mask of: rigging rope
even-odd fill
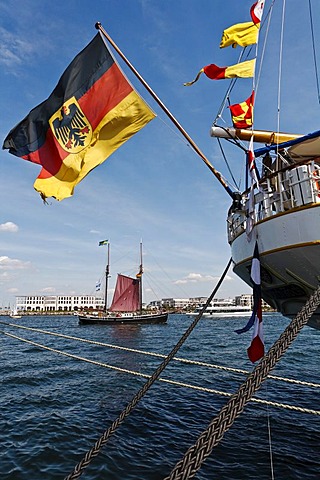
[[[253,395],[259,388],[277,362],[283,355],[320,304],[320,285],[307,301],[305,305],[284,331],[268,352],[262,359],[238,390],[220,411],[219,415],[212,420],[208,427],[199,437],[196,443],[190,447],[182,459],[176,465],[169,476],[163,480],[185,480],[194,477],[204,460],[211,454],[213,447],[217,446],[227,430],[229,430],[235,420],[242,412]]]
[[[312,40],[313,52],[315,71],[317,88],[318,98],[319,105],[320,103],[320,95],[319,80],[317,62],[316,53],[315,40],[314,35],[313,20],[312,11],[311,0],[309,0],[309,6],[310,22],[311,32]]]
[[[2,331],[0,333],[15,339],[42,349],[74,359],[89,363],[100,367],[107,368],[123,373],[130,374],[139,377],[150,379],[150,375],[109,364],[87,358],[56,349],[22,337]],[[233,394],[223,391],[221,391],[207,387],[203,387],[165,378],[159,378],[158,381],[185,388],[189,388],[194,390],[226,397],[231,397]],[[253,402],[293,411],[316,415],[320,415],[320,411],[315,410],[293,405],[270,401],[257,398],[252,398],[251,401]]]
[[[267,418],[268,434],[269,454],[270,462],[270,466],[271,480],[274,480],[274,470],[273,459],[272,440],[271,431],[270,412],[268,406],[267,407]],[[267,393],[268,391],[268,386],[267,388]]]
[[[183,480],[192,478],[200,467],[202,463],[210,454],[214,446],[218,444],[223,437],[224,433],[228,430],[250,400],[260,403],[266,403],[307,413],[320,414],[320,412],[273,402],[269,402],[259,399],[252,399],[253,395],[259,388],[277,362],[285,352],[320,304],[320,285],[296,317],[290,323],[273,346],[248,377],[235,394],[231,394],[192,386],[200,390],[209,391],[226,396],[231,396],[229,401],[221,410],[218,416],[213,419],[207,430],[202,433],[194,446],[189,449],[183,459],[177,463],[170,475],[163,480]],[[99,453],[110,437],[134,408],[153,383],[158,380],[183,386],[189,385],[165,379],[158,379],[161,373],[172,359],[199,321],[221,284],[231,264],[231,258],[218,283],[203,308],[174,348],[119,416],[87,453],[71,474],[67,476],[65,480],[79,478],[85,469]],[[101,363],[56,350],[16,336],[3,331],[4,334],[27,342],[48,350],[95,364],[106,366]],[[112,366],[107,366],[116,370],[136,374],[138,373]],[[147,377],[140,373],[137,375]]]
[[[230,175],[234,183],[234,185],[239,192],[240,188],[240,187],[235,179],[229,164],[227,160],[226,156],[222,147],[221,142],[219,138],[217,138],[219,147],[222,155],[225,162]]]
[[[255,103],[257,100],[257,98],[260,80],[261,76],[262,66],[264,62],[265,53],[266,49],[267,41],[269,34],[271,21],[273,10],[275,0],[272,0],[271,4],[268,11],[263,20],[261,29],[265,23],[267,24],[266,29],[265,35],[262,47],[261,58],[258,73],[256,77],[255,92]]]
[[[135,407],[148,390],[159,377],[160,375],[172,359],[191,333],[201,318],[203,313],[214,297],[214,296],[220,287],[231,265],[232,259],[230,258],[226,267],[217,284],[200,313],[195,319],[169,354],[143,386],[137,393],[118,417],[96,442],[94,446],[88,451],[83,459],[77,464],[72,473],[65,477],[65,480],[71,480],[79,478],[91,462],[100,452],[102,448],[113,434]]]
[[[166,358],[167,355],[159,353],[146,351],[107,343],[73,336],[45,330],[33,327],[29,327],[22,325],[0,321],[0,324],[7,326],[13,327],[57,337],[73,340],[99,346],[106,347],[113,349],[136,353],[148,356],[162,358]],[[180,357],[174,357],[173,361],[215,369],[246,375],[250,374],[250,371],[242,369],[220,365],[199,361],[192,360]],[[278,381],[314,388],[320,388],[320,384],[289,378],[272,375],[268,375],[268,378]],[[103,366],[108,366],[104,364],[99,364]],[[16,337],[22,340],[21,337]],[[2,333],[6,333],[2,331]]]
[[[283,0],[282,18],[281,23],[280,41],[279,60],[279,67],[278,88],[277,110],[277,132],[280,132],[280,119],[281,99],[281,86],[282,78],[283,56],[283,49],[284,27],[285,12],[286,6],[286,0]]]

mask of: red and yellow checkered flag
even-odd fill
[[[244,129],[252,127],[253,123],[253,116],[254,94],[254,90],[251,95],[248,99],[241,103],[232,105],[229,107],[231,112],[232,120],[234,128]]]

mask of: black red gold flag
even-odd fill
[[[11,130],[4,141],[3,148],[15,155],[29,161],[39,164],[42,168],[34,186],[43,198],[52,197],[61,200],[72,195],[75,187],[91,170],[102,163],[119,147],[156,116],[133,88],[123,74],[111,55],[99,33],[93,39],[74,59],[62,75],[57,85],[47,100],[37,106],[16,126]]]

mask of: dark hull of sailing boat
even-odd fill
[[[112,315],[79,315],[79,324],[83,324],[87,325],[94,324],[104,325],[127,324],[155,324],[166,323],[168,318],[168,313],[154,313],[150,314],[142,314],[130,315],[126,314]]]

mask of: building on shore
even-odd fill
[[[209,297],[200,296],[202,297],[194,297],[186,299],[169,298],[165,298],[161,300],[153,301],[147,306],[153,308],[162,308],[175,311],[189,311],[193,310],[206,303]],[[219,298],[214,298],[211,302],[212,306],[216,305],[243,306],[247,306],[253,308],[253,294],[242,294],[232,298],[225,299]],[[267,311],[271,307],[262,299],[262,309]]]
[[[253,295],[251,294],[242,294],[240,295],[235,297],[234,299],[235,305],[244,306],[251,306],[249,307],[253,308]],[[271,308],[262,298],[262,309],[265,310],[271,309]]]
[[[56,296],[54,295],[47,296],[43,295],[37,296],[16,296],[16,308],[18,312],[70,312],[86,310],[102,310],[104,307],[104,300],[101,296],[87,295],[73,295],[75,296],[61,295]]]
[[[102,296],[88,295],[39,295],[33,296],[16,296],[16,310],[20,313],[46,313],[63,312],[70,313],[79,311],[100,310],[104,310],[104,299]],[[147,305],[144,305],[144,308],[153,309],[164,309],[170,311],[185,312],[189,312],[206,303],[208,297],[176,298],[171,297],[152,301]],[[234,298],[222,299],[213,299],[211,304],[226,304],[240,306],[248,306],[252,308],[253,304],[253,298],[252,294],[242,294]],[[267,310],[271,308],[262,300],[262,309]]]
[[[251,294],[242,294],[240,295],[235,297],[234,302],[235,300],[235,305],[240,306],[250,306],[252,309],[253,305],[253,295]]]

